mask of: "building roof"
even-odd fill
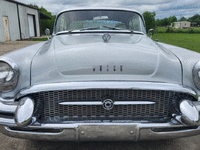
[[[17,1],[15,0],[4,0],[6,1],[14,3],[19,4],[23,6],[24,6],[34,9],[39,10],[39,9],[25,4]]]
[[[40,19],[51,19],[51,17],[41,12],[39,8],[36,8],[29,5],[27,5],[23,3],[19,2],[15,0],[4,0],[6,1],[14,3],[27,7],[29,7],[29,8],[38,10],[40,14]]]
[[[178,22],[173,22],[176,23],[185,23],[190,21],[180,21]]]
[[[40,11],[40,19],[51,19],[51,17]]]

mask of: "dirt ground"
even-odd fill
[[[2,55],[9,52],[16,50],[21,48],[26,47],[33,44],[39,43],[41,41],[10,41],[8,42],[0,42],[0,55]]]
[[[11,138],[0,133],[0,150],[69,150],[73,149],[78,150],[85,150],[89,149],[94,150],[173,150],[200,150],[200,135],[198,136],[171,140],[157,141],[153,141],[131,142],[87,142],[83,143],[69,142],[60,142],[38,141],[32,141],[23,139]],[[39,42],[31,41],[14,41],[10,42],[0,43],[0,55],[7,53],[26,46],[34,44]]]

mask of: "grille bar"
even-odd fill
[[[113,105],[148,105],[155,104],[155,102],[147,101],[118,101],[113,103],[115,104]],[[78,102],[62,102],[58,104],[61,105],[101,105],[104,103],[100,102],[86,101],[82,102],[80,101]]]
[[[41,115],[41,119],[45,122],[53,122],[72,121],[105,120],[141,120],[162,119],[169,118],[171,113],[171,107],[177,104],[181,97],[184,98],[188,97],[192,98],[191,96],[186,94],[170,91],[145,90],[141,90],[123,89],[124,90],[117,89],[94,89],[90,90],[75,90],[53,91],[48,91],[44,92],[36,93],[32,95],[44,108]],[[102,105],[87,105],[88,100],[92,102],[99,103],[106,99],[112,99],[114,102],[119,104],[114,106],[111,110],[104,109]],[[74,105],[59,105],[59,104],[64,104],[65,102],[70,103],[74,103]],[[153,104],[144,104],[150,101],[155,103]],[[120,106],[120,101],[125,103]],[[81,101],[82,105],[76,104]],[[138,102],[138,105],[133,104]]]

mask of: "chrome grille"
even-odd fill
[[[181,93],[166,91],[141,90],[130,90],[106,89],[100,90],[83,90],[49,91],[37,93],[32,95],[44,107],[41,116],[42,120],[46,122],[76,121],[89,120],[137,120],[164,119],[170,117],[170,107],[177,104],[177,100],[182,99],[179,97],[189,97],[189,95]],[[72,105],[74,106],[66,105],[59,105],[58,103],[62,102],[91,101],[101,101],[107,99],[111,99],[114,101],[153,101],[157,103],[149,105],[140,104],[138,105],[122,105],[114,106],[112,110],[105,110],[102,106],[94,105],[90,106],[86,105]]]

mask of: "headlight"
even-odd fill
[[[198,61],[195,65],[193,69],[193,76],[194,82],[197,88],[200,90],[200,61]]]
[[[11,62],[7,62],[9,63],[2,61],[0,61],[0,91],[9,91],[13,89],[16,85],[18,80],[18,69],[17,65]]]

